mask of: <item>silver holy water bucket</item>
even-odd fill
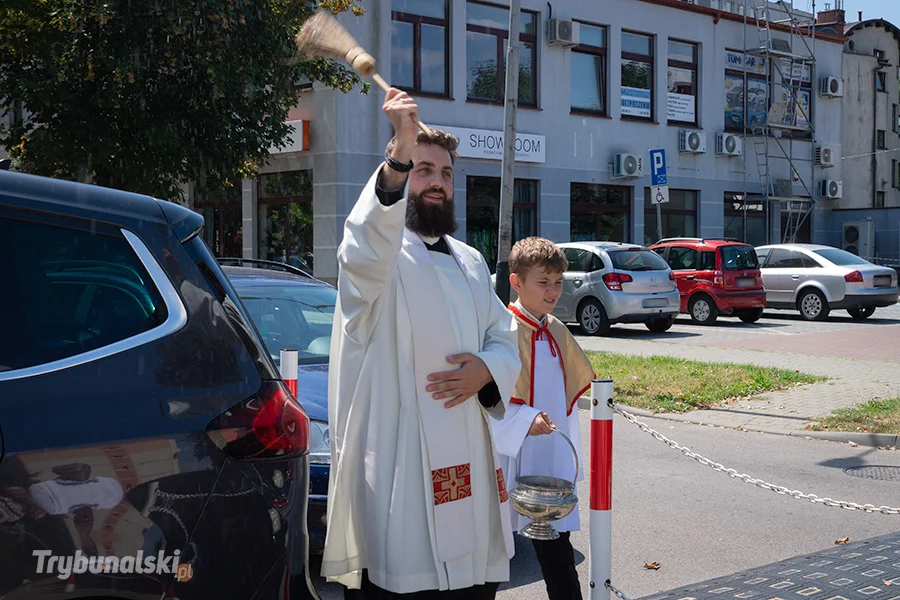
[[[559,534],[553,527],[551,522],[565,517],[570,514],[577,504],[576,483],[578,479],[579,467],[578,455],[569,437],[554,428],[553,432],[563,437],[571,448],[575,462],[575,476],[571,482],[561,478],[546,476],[520,476],[521,447],[516,460],[516,468],[515,487],[509,495],[513,508],[520,514],[533,521],[519,533],[526,538],[540,540],[551,540],[559,538]]]

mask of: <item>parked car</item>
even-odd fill
[[[618,242],[590,242],[559,243],[568,261],[568,269],[563,275],[563,292],[553,314],[563,322],[577,323],[583,332],[589,335],[603,335],[614,323],[644,323],[650,331],[661,333],[671,328],[678,313],[678,296],[674,276],[666,263],[646,247]]]
[[[273,361],[280,366],[281,350],[298,349],[298,372],[297,377],[298,399],[310,418],[310,488],[308,514],[309,547],[311,554],[320,554],[324,546],[330,458],[328,430],[327,389],[330,344],[337,293],[336,287],[311,276],[302,269],[280,263],[263,260],[220,258],[219,263],[235,288],[260,334]]]
[[[0,255],[4,260],[0,340],[0,597],[179,598],[183,599],[252,598],[257,599],[316,598],[307,574],[307,518],[309,419],[281,379],[242,302],[198,234],[204,219],[177,204],[96,186],[0,171]]]
[[[892,268],[875,265],[847,251],[824,245],[800,244],[777,244],[757,247],[757,253],[762,264],[762,275],[766,290],[768,307],[798,310],[804,319],[813,321],[824,320],[832,309],[844,309],[855,319],[865,319],[871,316],[877,307],[890,306],[898,302],[898,273]]]
[[[680,311],[689,314],[694,324],[711,325],[722,315],[736,316],[746,323],[753,323],[761,318],[765,306],[766,298],[756,253],[753,246],[730,238],[666,238],[650,247],[662,256],[674,272],[680,295]]]

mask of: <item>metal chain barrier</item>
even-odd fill
[[[695,460],[701,464],[750,484],[784,495],[788,495],[794,498],[820,504],[852,510],[859,510],[869,513],[880,512],[884,514],[900,514],[900,508],[894,508],[886,506],[877,507],[871,504],[862,505],[851,502],[834,500],[829,498],[821,498],[813,494],[807,494],[781,486],[772,484],[745,474],[739,474],[735,469],[727,468],[720,464],[710,460],[667,438],[624,410],[617,404],[609,399],[608,404],[614,411],[636,425],[643,431],[674,449],[678,450],[686,456]]]
[[[605,581],[605,587],[609,589],[613,594],[622,600],[631,600],[621,591],[613,585],[612,585],[610,581]]]

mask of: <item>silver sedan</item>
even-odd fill
[[[771,308],[798,310],[805,320],[824,320],[832,309],[845,309],[855,319],[865,319],[871,316],[877,307],[885,307],[898,303],[898,273],[892,268],[875,265],[849,252],[831,246],[808,244],[775,244],[756,248],[761,267],[763,283],[766,290],[766,307]]]

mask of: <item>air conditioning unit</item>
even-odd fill
[[[706,133],[702,131],[686,130],[679,131],[679,151],[683,153],[702,153],[706,152]]]
[[[825,96],[836,97],[843,97],[843,80],[841,79],[829,76],[821,77],[820,84],[820,94]]]
[[[718,155],[733,156],[740,156],[742,153],[742,139],[739,135],[721,132],[717,134],[716,141],[716,152]]]
[[[642,176],[642,159],[636,155],[624,153],[616,153],[614,157],[613,174],[612,176],[616,178],[637,178]]]
[[[842,181],[827,179],[821,181],[820,194],[820,198],[831,199],[837,199],[842,197]]]
[[[567,47],[579,45],[580,33],[579,23],[570,20],[558,19],[550,19],[548,25],[548,43],[552,46],[562,46]]]
[[[875,242],[874,238],[875,232],[874,223],[870,218],[864,221],[843,223],[842,240],[842,249],[857,255],[863,258],[870,259],[874,258]]]
[[[836,148],[829,146],[820,146],[815,149],[815,165],[822,167],[833,167],[835,164],[835,158]]]

